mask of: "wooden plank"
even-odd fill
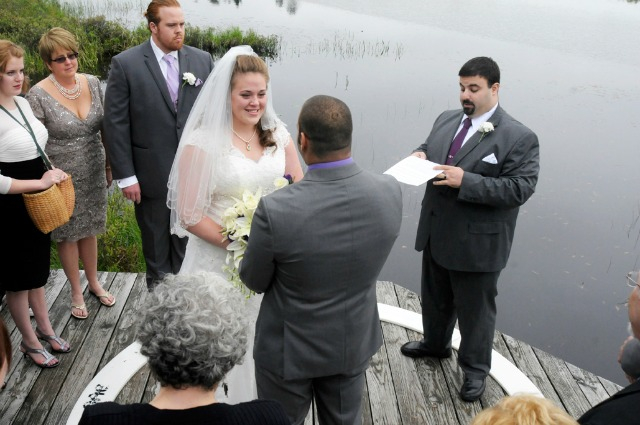
[[[401,424],[400,414],[398,410],[398,406],[396,402],[394,385],[391,377],[385,343],[383,344],[378,352],[373,356],[369,367],[366,372],[366,378],[370,405],[373,424],[380,424],[397,425]]]
[[[439,359],[431,358],[425,358],[412,360],[404,357],[410,361],[413,361],[417,377],[422,390],[426,408],[426,424],[454,424],[458,423],[446,378],[445,379],[442,363]],[[415,293],[396,285],[394,289],[396,293],[399,307],[411,311],[421,313],[421,306],[419,298]],[[412,340],[418,340],[422,339],[422,334],[413,331],[407,330],[407,341]],[[399,351],[401,344],[396,349]]]
[[[96,298],[85,293],[85,302],[90,313],[88,319],[68,321],[68,325],[62,335],[70,342],[73,348],[72,352],[64,355],[60,365],[56,368],[51,370],[51,377],[40,376],[27,398],[27,404],[32,403],[34,407],[22,408],[15,419],[17,423],[39,423],[57,424],[64,423],[70,411],[81,392],[94,374],[107,344],[124,304],[117,304],[110,308],[102,306]],[[131,288],[116,280],[108,289],[117,297],[126,297]]]
[[[427,423],[426,400],[418,379],[414,360],[401,354],[400,347],[409,340],[405,328],[392,324],[384,322],[381,324],[392,377],[396,391],[396,398],[400,414],[404,424]],[[377,285],[377,294],[379,302],[394,306],[399,306],[394,286],[389,281]]]
[[[604,388],[610,396],[611,396],[621,390],[623,387],[613,382],[601,377],[598,377]]]
[[[385,424],[394,425],[401,424],[401,419],[396,401],[394,384],[391,375],[386,347],[384,343],[381,347],[371,359],[370,366],[366,372],[366,377],[369,400],[369,404],[371,411],[372,420],[374,424]],[[383,302],[380,297],[380,283],[376,287],[378,295],[378,301]]]
[[[602,384],[595,375],[590,372],[583,370],[572,364],[565,362],[575,381],[582,391],[590,405],[591,406],[595,405],[609,397],[609,395]]]
[[[591,407],[586,397],[576,383],[574,378],[564,361],[534,347],[533,349],[547,375],[558,394],[565,409],[569,414],[575,418],[580,416]]]
[[[514,363],[540,390],[545,398],[552,400],[557,406],[564,406],[559,395],[551,382],[534,351],[532,347],[527,344],[515,339],[508,335],[502,334],[505,342],[512,356]]]

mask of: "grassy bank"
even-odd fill
[[[113,56],[148,39],[150,34],[144,23],[130,30],[117,22],[108,21],[103,16],[83,17],[77,8],[63,7],[57,0],[2,0],[2,11],[0,18],[0,38],[11,40],[26,49],[25,64],[25,71],[35,83],[49,74],[37,52],[37,46],[40,36],[47,30],[55,26],[60,26],[75,34],[80,44],[79,70],[106,79],[109,65]],[[243,31],[238,28],[217,29],[188,26],[186,32],[185,43],[202,49],[209,52],[216,58],[221,56],[231,47],[243,44],[251,45],[258,55],[268,58],[276,58],[280,39],[275,36],[261,36],[251,30]]]

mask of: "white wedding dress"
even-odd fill
[[[247,189],[254,193],[261,187],[264,196],[275,190],[274,181],[277,177],[282,177],[285,172],[285,147],[290,141],[290,134],[281,123],[274,131],[275,146],[266,148],[258,162],[248,158],[237,148],[231,145],[220,166],[215,172],[216,187],[212,196],[211,204],[205,214],[220,225],[223,212],[236,202],[233,198],[242,199],[243,192]],[[232,404],[257,399],[257,394],[254,371],[253,346],[256,320],[262,297],[262,294],[254,294],[246,302],[246,309],[249,322],[247,351],[243,363],[235,366],[223,381],[229,391],[225,394],[224,385],[220,385],[216,393],[216,400]],[[224,276],[222,269],[228,252],[193,235],[190,235],[180,273],[188,273],[200,271],[217,272]]]

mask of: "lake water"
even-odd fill
[[[623,279],[627,271],[640,267],[640,179],[638,134],[640,130],[640,86],[636,83],[640,70],[640,4],[632,0],[496,0],[480,2],[457,0],[407,0],[400,2],[377,0],[245,0],[227,1],[181,0],[187,20],[192,25],[222,27],[236,26],[266,35],[275,34],[283,38],[280,57],[270,64],[275,107],[294,134],[300,105],[313,94],[327,94],[341,98],[350,106],[354,119],[354,158],[362,167],[381,173],[425,140],[437,115],[445,109],[459,108],[457,71],[468,58],[482,55],[494,57],[502,69],[500,103],[508,112],[538,133],[541,146],[541,174],[535,195],[522,207],[510,260],[499,281],[497,329],[625,386],[626,382],[616,360],[619,347],[626,335],[627,311],[619,305],[630,292]],[[424,187],[404,186],[404,217],[401,233],[380,277],[419,292],[421,255],[412,249]]]

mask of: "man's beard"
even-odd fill
[[[469,102],[466,102],[462,103],[463,110],[465,114],[465,115],[470,116],[475,112],[475,106],[473,103]]]

